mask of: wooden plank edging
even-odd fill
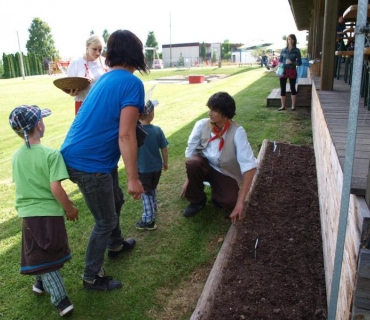
[[[235,241],[237,233],[236,232],[236,228],[234,224],[231,224],[230,228],[221,247],[211,271],[208,277],[205,285],[196,307],[190,319],[191,320],[207,320],[213,307],[215,293],[219,286],[221,281],[222,270],[224,270],[227,266],[228,260],[232,252],[232,245]],[[262,144],[261,148],[259,152],[257,160],[259,165],[260,166],[264,157],[269,141],[265,139]],[[248,194],[245,201],[248,201],[254,187],[259,172],[258,170],[254,177]]]

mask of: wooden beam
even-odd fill
[[[338,4],[338,0],[325,0],[324,27],[323,43],[322,47],[321,68],[321,83],[320,90],[333,90],[334,78],[335,56],[334,54],[336,50],[336,34],[337,28],[338,18],[337,14],[339,5]]]

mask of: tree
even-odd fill
[[[154,31],[150,31],[148,35],[147,40],[145,46],[151,48],[155,48],[156,51],[158,48],[158,43],[154,34]],[[147,50],[145,54],[146,60],[149,66],[151,66],[154,58],[154,50]]]
[[[184,66],[184,59],[182,54],[181,52],[179,58],[178,63],[178,67],[183,66]]]
[[[50,27],[44,22],[39,18],[34,18],[29,29],[28,30],[30,34],[29,39],[26,44],[26,47],[29,53],[35,53],[36,57],[42,60],[46,58],[53,60],[58,57],[58,53],[55,47],[54,41],[52,36]]]
[[[108,29],[104,29],[102,36],[104,40],[105,44],[107,44],[108,40],[110,36],[110,33],[106,30]],[[102,54],[105,58],[107,50],[107,46],[105,45],[105,48],[104,46]]]
[[[106,30],[108,29],[104,29],[103,34],[102,36],[106,44],[108,41],[108,37],[109,39],[110,33]]]
[[[230,60],[231,56],[231,45],[229,41],[230,40],[224,40],[223,44],[222,45],[221,58],[225,60]]]
[[[216,63],[218,59],[217,58],[216,52],[214,51],[212,55],[212,63]]]
[[[3,63],[1,59],[0,60],[0,78],[2,78],[4,71]]]
[[[200,50],[200,57],[202,58],[202,62],[204,62],[206,59],[206,47],[204,41],[201,45]]]

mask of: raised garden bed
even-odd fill
[[[214,320],[249,319],[258,320],[275,319],[294,320],[303,319],[312,320],[326,319],[327,306],[321,232],[314,150],[308,146],[298,146],[264,141],[259,155],[260,167],[250,193],[244,221],[231,226],[191,319],[210,319]]]

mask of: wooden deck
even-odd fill
[[[348,83],[345,83],[342,76],[339,80],[334,79],[334,91],[319,91],[321,78],[312,76],[322,108],[328,128],[334,144],[342,169],[344,168],[347,139],[348,123],[348,117],[350,106],[350,87]],[[370,148],[370,112],[364,106],[363,98],[361,98],[359,105],[358,123],[356,140],[351,189],[351,193],[360,196],[365,196],[367,184],[367,177],[369,170]]]

